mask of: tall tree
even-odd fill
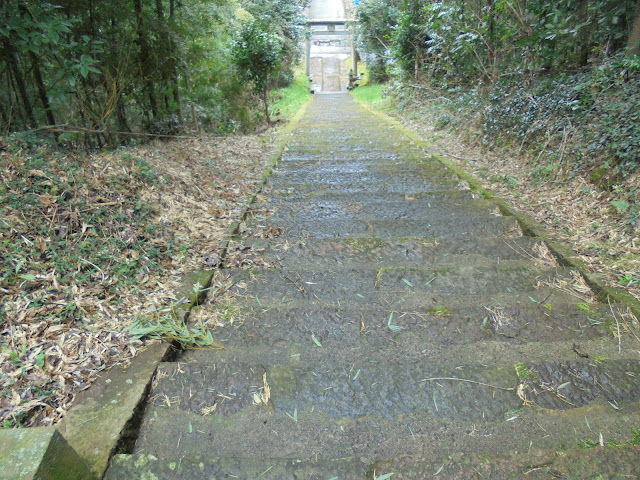
[[[151,53],[143,20],[143,11],[142,0],[134,0],[134,9],[136,17],[136,30],[140,51],[139,63],[140,69],[140,74],[147,94],[149,98],[152,114],[154,120],[158,119],[158,106],[154,83],[151,77],[151,70],[150,66],[151,60]]]

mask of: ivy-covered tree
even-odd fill
[[[423,0],[403,0],[398,17],[398,22],[392,34],[392,42],[394,49],[393,55],[401,69],[409,76],[417,80],[420,78],[427,55],[427,50],[426,46],[429,39],[428,31],[425,28],[425,19],[426,11]]]

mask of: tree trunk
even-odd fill
[[[93,38],[97,38],[96,33],[95,26],[94,5],[93,0],[89,0],[89,10],[90,30]]]
[[[586,25],[581,27],[578,38],[577,53],[577,64],[580,66],[586,66],[588,62],[589,50],[589,40],[590,32]],[[580,0],[578,15],[578,20],[579,24],[585,24],[588,19],[588,8],[589,4],[588,0]]]
[[[118,95],[116,101],[116,115],[120,129],[125,132],[131,132],[130,128],[128,125],[126,111],[124,103],[121,95],[118,91]]]
[[[12,119],[14,115],[14,111],[19,120],[22,125],[23,130],[26,130],[28,127],[27,121],[24,115],[22,110],[19,105],[19,100],[16,93],[17,89],[13,77],[11,68],[7,68],[7,91],[10,97],[10,120],[6,130],[10,129],[13,123]]]
[[[55,125],[55,120],[48,98],[47,92],[43,81],[41,72],[40,67],[40,63],[38,57],[32,52],[30,52],[30,56],[32,61],[34,77],[37,86],[39,97],[45,111],[46,117],[49,125]]]
[[[11,68],[15,81],[17,87],[24,106],[26,117],[28,118],[30,126],[33,128],[37,128],[37,122],[33,113],[33,109],[28,95],[26,83],[20,67],[17,55],[13,46],[7,38],[3,42],[5,47],[7,60]]]
[[[157,19],[159,24],[158,29],[162,29],[159,33],[163,46],[169,50],[166,52],[167,57],[172,58],[173,54],[173,46],[168,33],[164,28],[168,28],[164,24],[164,12],[162,0],[156,0],[155,2]],[[162,95],[164,103],[165,111],[171,112],[170,99],[169,94],[170,86],[168,70],[170,71],[172,60],[168,65],[164,64],[161,72],[162,82]]]
[[[180,124],[183,123],[179,89],[179,77],[175,58],[176,50],[175,43],[171,37],[170,40],[171,52],[174,57],[172,64],[172,70],[171,74],[173,95],[173,99],[176,106],[176,113]],[[169,5],[169,23],[172,27],[175,17],[175,0],[170,0]]]
[[[155,5],[156,3],[156,9],[157,15],[159,20],[162,21],[164,20],[164,14],[162,0],[156,0]]]
[[[0,128],[0,131],[3,131],[8,130],[9,122],[9,118],[5,110],[4,106],[0,103],[0,116],[2,119],[3,124]]]
[[[629,37],[627,45],[629,50],[629,53],[634,54],[640,53],[640,0],[638,0],[636,4],[635,13],[633,18],[631,31]]]
[[[138,41],[140,49],[140,74],[149,98],[153,120],[157,119],[158,115],[158,106],[155,91],[155,86],[152,80],[148,75],[147,66],[150,53],[145,32],[143,26],[142,5],[141,0],[134,0],[134,9],[136,16],[136,28],[138,37]]]
[[[490,77],[491,84],[495,84],[499,77],[499,61],[497,49],[498,48],[496,39],[495,26],[495,9],[494,0],[488,0],[489,12],[489,25],[488,29],[489,41],[489,61],[488,68],[491,78]]]
[[[38,56],[33,52],[29,50],[29,56],[31,60],[34,77],[39,97],[43,107],[49,125],[55,125],[55,120],[49,102],[46,89],[44,85],[40,68],[40,62]],[[19,10],[25,17],[29,16],[34,23],[36,20],[25,4],[21,3],[19,6]]]
[[[265,85],[263,88],[263,99],[265,111],[265,116],[267,121],[267,125],[271,127],[271,120],[269,111],[268,96],[268,92],[269,94],[268,88],[266,83],[265,81]]]

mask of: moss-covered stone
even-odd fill
[[[73,450],[59,432],[53,426],[43,428],[17,429],[0,429],[0,474],[4,480],[90,480],[98,478],[91,474],[88,464]]]
[[[187,274],[182,280],[180,287],[176,293],[178,298],[186,297],[188,300],[188,304],[183,304],[188,308],[192,305],[198,305],[202,303],[206,296],[206,289],[209,285],[214,274],[214,271],[210,270],[197,270]]]
[[[126,450],[135,439],[141,413],[151,381],[158,364],[172,347],[165,343],[152,345],[140,354],[128,368],[116,367],[103,373],[91,388],[81,393],[78,397],[76,403],[59,426],[60,430],[74,448],[89,464],[96,477],[100,478],[106,469],[110,456],[119,449]]]

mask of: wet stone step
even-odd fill
[[[386,239],[373,237],[356,239],[347,238],[338,240],[326,239],[313,239],[296,241],[273,239],[235,239],[229,244],[224,268],[250,267],[263,265],[281,268],[298,268],[311,265],[316,269],[321,268],[331,269],[337,265],[346,266],[359,266],[368,265],[373,267],[392,266],[443,266],[458,262],[476,265],[486,265],[505,260],[522,260],[544,266],[555,266],[555,261],[544,244],[538,240],[530,237],[504,238],[483,238],[445,242],[441,239],[425,237],[390,238]]]
[[[344,296],[326,294],[324,299],[317,296],[310,296],[306,287],[317,287],[317,285],[304,284],[310,280],[293,277],[279,279],[291,282],[279,292],[275,292],[273,287],[284,284],[278,280],[271,288],[265,283],[265,277],[251,284],[251,274],[262,270],[254,269],[241,274],[245,269],[235,271],[235,277],[228,277],[225,282],[239,281],[228,292],[233,305],[240,307],[268,309],[279,306],[288,307],[295,307],[304,302],[342,308],[362,308],[368,306],[383,312],[395,311],[400,312],[428,312],[447,317],[451,313],[460,309],[475,308],[490,308],[498,319],[512,314],[526,305],[537,305],[552,313],[559,305],[573,305],[580,311],[586,311],[587,319],[592,319],[591,325],[598,325],[599,321],[606,330],[613,333],[616,323],[608,314],[600,315],[602,308],[596,308],[592,312],[592,307],[582,295],[584,292],[574,292],[571,287],[536,286],[524,291],[514,291],[510,286],[503,292],[489,294],[445,293],[433,290],[420,292],[403,283],[402,288],[393,290],[377,289],[364,289],[360,291],[346,291]],[[487,326],[494,322],[491,312],[487,311]],[[335,292],[339,290],[339,286],[328,286]],[[253,290],[246,290],[250,285]],[[495,320],[500,324],[503,320]]]
[[[346,163],[353,162],[357,164],[362,163],[376,163],[380,161],[395,162],[405,158],[407,154],[399,153],[396,149],[395,151],[383,150],[374,150],[366,149],[361,146],[356,146],[342,151],[333,161]],[[312,165],[332,159],[326,152],[318,152],[314,153],[308,152],[299,152],[289,146],[284,152],[281,158],[278,169],[293,166],[298,168],[307,165]]]
[[[476,204],[495,208],[495,203],[484,199],[479,195],[468,190],[457,188],[452,189],[422,192],[411,195],[400,193],[363,192],[357,195],[347,195],[318,193],[308,197],[313,197],[308,200],[302,199],[281,198],[277,197],[267,199],[263,202],[252,205],[252,210],[264,208],[281,210],[287,207],[300,208],[299,205],[309,202],[316,202],[320,205],[326,204],[359,203],[364,207],[370,204],[384,203],[399,204],[405,204],[426,209],[436,207],[444,208],[448,206],[453,209],[474,208]]]
[[[415,202],[393,201],[381,197],[379,201],[367,203],[361,202],[355,197],[352,202],[339,199],[331,201],[321,201],[315,202],[311,199],[292,201],[287,205],[284,201],[279,204],[273,203],[272,213],[265,217],[262,212],[246,218],[248,222],[284,224],[290,224],[299,222],[348,221],[368,222],[390,220],[412,220],[424,222],[442,222],[447,219],[463,222],[470,218],[477,219],[490,216],[500,216],[495,205],[488,202],[476,200],[463,208],[444,205],[439,201],[419,203]],[[264,206],[258,205],[258,209]]]
[[[398,173],[402,171],[419,173],[422,177],[431,175],[451,177],[453,173],[440,162],[425,154],[416,155],[399,155],[395,152],[361,151],[356,153],[352,150],[339,155],[323,154],[285,154],[272,173],[276,176],[285,175],[289,172],[296,172],[304,170],[311,171],[321,174],[380,172],[394,171]]]
[[[274,171],[272,180],[283,183],[289,178],[293,179],[292,183],[299,183],[296,179],[301,175],[308,175],[316,181],[322,181],[326,178],[337,178],[341,175],[385,175],[389,176],[398,175],[409,175],[422,179],[449,180],[456,179],[455,174],[438,163],[431,161],[420,161],[408,159],[404,161],[397,161],[381,160],[377,162],[347,162],[340,159],[328,159],[322,162],[308,164],[304,163],[280,164]]]
[[[436,367],[422,359],[393,364],[369,362],[342,363],[341,358],[327,359],[324,364],[313,365],[305,364],[297,365],[295,358],[288,364],[273,364],[265,371],[262,363],[247,363],[226,357],[213,364],[204,365],[196,363],[163,364],[158,373],[158,383],[152,393],[152,403],[157,406],[170,406],[195,413],[205,413],[210,411],[209,415],[232,416],[247,410],[253,411],[265,394],[265,379],[268,385],[270,408],[275,414],[284,417],[296,411],[302,413],[314,409],[324,416],[336,419],[372,416],[390,418],[409,413],[428,413],[436,417],[475,421],[499,421],[504,419],[506,414],[523,405],[516,392],[518,378],[512,365],[493,367],[462,365],[457,369],[445,369],[440,366]],[[422,381],[427,378],[464,378],[476,383],[451,380]],[[488,388],[480,383],[492,384]]]
[[[289,354],[295,348],[275,354],[264,347],[246,355],[236,349],[205,358],[197,354],[187,356],[176,363],[165,363],[160,366],[152,393],[152,404],[210,415],[232,416],[269,400],[273,412],[284,415],[296,411],[319,410],[329,417],[338,418],[374,416],[392,418],[409,413],[428,413],[436,417],[473,421],[501,421],[514,410],[524,405],[554,410],[576,409],[597,401],[619,411],[640,398],[640,361],[634,358],[616,359],[595,362],[589,359],[553,360],[535,364],[523,351],[519,357],[506,355],[503,362],[484,363],[467,348],[454,348],[461,357],[456,360],[451,353],[444,353],[444,362],[438,362],[434,354],[418,357],[382,355],[378,360],[366,358],[367,349],[344,349],[331,352],[319,351],[309,354],[301,347],[298,353]],[[572,358],[578,357],[565,345],[562,354]],[[483,347],[493,347],[488,342]]]
[[[436,269],[425,267],[412,267],[352,268],[336,265],[332,269],[315,270],[311,264],[308,269],[292,270],[266,269],[241,269],[228,271],[236,287],[232,292],[250,298],[256,298],[266,304],[295,300],[321,300],[335,302],[354,300],[371,301],[382,298],[399,300],[412,296],[418,299],[441,295],[488,295],[529,291],[541,282],[552,284],[557,279],[572,278],[571,269],[542,267],[520,261],[506,260],[499,263],[478,265],[452,264]]]
[[[625,415],[612,415],[612,408],[608,403],[594,402],[586,406],[569,410],[550,410],[532,406],[522,406],[506,413],[505,417],[494,421],[475,419],[471,421],[440,417],[427,413],[402,414],[391,418],[377,415],[353,416],[333,418],[314,405],[306,405],[304,409],[281,413],[270,402],[265,405],[254,405],[229,416],[181,409],[180,403],[149,405],[134,453],[138,454],[171,452],[171,456],[206,455],[213,457],[285,458],[300,460],[319,460],[346,458],[364,458],[374,461],[401,455],[429,455],[436,451],[444,458],[454,453],[469,452],[488,454],[539,448],[562,449],[578,446],[585,439],[596,438],[599,432],[604,438],[621,442],[629,439],[637,425],[634,420],[640,412],[638,402],[623,405]],[[453,398],[448,400],[433,387],[425,387],[423,394],[435,411],[435,406],[454,409],[466,416],[467,400],[458,407]],[[499,400],[483,395],[473,407],[475,412],[480,412],[484,401],[490,401],[489,410]],[[464,397],[477,391],[471,388]],[[436,390],[435,404],[432,396]]]
[[[348,346],[363,346],[394,355],[399,351],[406,355],[428,355],[442,347],[486,341],[492,341],[510,344],[532,341],[537,344],[563,341],[580,343],[584,341],[601,339],[617,348],[614,338],[607,325],[614,325],[614,320],[606,313],[596,313],[596,308],[587,316],[574,305],[556,303],[545,306],[527,301],[526,304],[507,307],[491,304],[465,308],[449,308],[443,305],[403,309],[401,305],[340,305],[317,302],[303,304],[294,302],[290,304],[265,307],[220,306],[207,317],[207,313],[197,314],[202,320],[215,322],[220,316],[233,319],[233,323],[224,320],[211,329],[215,339],[223,345],[252,348],[260,344],[277,346],[294,345],[314,347],[314,338],[325,348],[344,348]],[[591,356],[601,355],[592,351]]]
[[[421,351],[409,351],[402,346],[391,342],[383,349],[370,345],[365,339],[358,343],[333,344],[327,341],[316,341],[310,336],[298,342],[279,342],[271,345],[267,338],[251,337],[252,344],[224,344],[225,348],[210,352],[196,350],[187,352],[177,361],[180,365],[193,364],[198,369],[209,369],[221,362],[242,363],[248,365],[290,365],[311,370],[317,373],[319,368],[332,365],[340,365],[349,372],[356,366],[376,369],[388,365],[395,369],[399,365],[422,365],[454,373],[454,377],[472,379],[466,367],[503,368],[518,375],[519,382],[529,386],[530,397],[536,396],[533,388],[536,373],[527,374],[534,371],[536,365],[541,365],[551,362],[566,362],[583,361],[576,351],[589,356],[585,361],[597,366],[602,363],[598,358],[607,358],[613,361],[638,361],[634,351],[628,350],[618,354],[614,339],[568,340],[549,342],[512,343],[490,340],[459,344],[424,343]],[[256,384],[262,386],[262,380],[258,379]],[[568,382],[557,382],[556,387]],[[258,376],[254,370],[252,379]]]
[[[565,452],[540,449],[529,449],[525,452],[496,455],[480,455],[472,453],[459,453],[443,458],[435,453],[414,456],[404,455],[371,463],[365,460],[345,459],[321,461],[304,461],[293,459],[214,458],[210,455],[182,457],[169,456],[160,458],[152,454],[115,455],[105,480],[132,480],[147,479],[205,480],[231,478],[243,480],[270,479],[275,480],[301,478],[310,480],[351,479],[363,480],[374,475],[378,477],[393,473],[393,478],[419,480],[435,476],[475,480],[486,478],[517,479],[531,477],[542,480],[562,478],[599,478],[605,471],[610,478],[640,478],[640,464],[636,461],[640,453],[640,446],[626,445],[610,447],[573,448]]]
[[[283,161],[314,160],[320,160],[325,158],[350,159],[355,161],[378,157],[384,159],[419,158],[429,157],[429,154],[422,147],[405,143],[404,146],[391,145],[379,142],[373,143],[368,143],[368,139],[361,139],[346,145],[339,141],[335,145],[316,143],[292,143],[283,153]]]
[[[421,180],[425,182],[430,181],[434,182],[458,180],[456,176],[451,172],[430,164],[424,165],[413,163],[402,163],[382,162],[369,164],[361,163],[354,165],[350,163],[335,162],[318,165],[302,165],[298,167],[282,165],[277,167],[269,181],[277,186],[286,186],[286,184],[304,184],[312,182],[338,184],[342,181],[352,182],[354,177],[359,177],[364,181],[381,181],[385,180],[391,183],[395,181],[394,176],[402,176]]]
[[[394,194],[363,195],[359,194],[346,195],[314,196],[303,199],[272,199],[268,202],[256,204],[249,212],[248,219],[291,222],[299,220],[312,221],[355,219],[363,221],[389,219],[440,220],[444,218],[458,218],[481,217],[490,215],[501,216],[494,202],[478,199],[467,193],[444,191],[436,195],[424,196],[420,198]]]
[[[356,459],[340,459],[319,461],[275,458],[269,459],[237,458],[216,458],[210,454],[199,456],[182,457],[178,456],[159,457],[148,454],[138,454],[136,455],[116,455],[105,480],[171,479],[176,480],[201,480],[224,479],[255,480],[259,479],[272,480],[295,479],[315,480],[344,479],[365,479],[367,472],[372,466]]]
[[[566,451],[548,450],[538,448],[517,452],[509,452],[500,455],[456,454],[443,458],[436,455],[412,456],[405,455],[384,461],[376,462],[374,469],[380,475],[393,472],[393,479],[419,480],[435,477],[477,480],[489,478],[518,480],[525,478],[534,478],[539,480],[617,478],[640,478],[640,463],[636,461],[640,456],[640,446],[631,445],[600,447],[587,447],[587,441],[597,444],[598,440],[593,434],[583,439],[582,448],[576,446]]]
[[[517,221],[512,217],[501,217],[489,215],[481,218],[471,215],[464,217],[460,215],[439,219],[426,220],[422,219],[371,220],[367,221],[356,219],[330,219],[319,221],[303,221],[304,215],[301,211],[300,221],[295,222],[277,221],[270,218],[262,222],[252,221],[241,224],[239,235],[245,237],[262,237],[265,229],[283,231],[279,236],[286,238],[308,238],[353,237],[357,238],[370,237],[420,237],[431,236],[440,238],[444,241],[454,240],[458,241],[466,238],[493,237],[501,236],[510,237],[522,236]]]
[[[355,151],[369,152],[374,151],[395,152],[404,155],[411,153],[421,153],[423,149],[407,138],[399,137],[392,139],[385,137],[377,139],[371,136],[371,132],[349,129],[348,127],[336,133],[335,129],[320,130],[316,128],[308,132],[309,136],[300,141],[292,140],[285,151],[285,156],[291,153],[336,152],[343,152],[347,153]]]
[[[305,198],[316,195],[325,195],[333,193],[340,193],[345,194],[362,192],[385,193],[400,193],[410,195],[425,192],[447,190],[458,187],[460,183],[458,179],[449,176],[422,178],[407,174],[400,174],[390,177],[386,175],[373,173],[357,174],[343,174],[323,175],[321,179],[307,171],[303,171],[291,175],[275,177],[270,179],[264,191],[266,195],[285,198]]]

